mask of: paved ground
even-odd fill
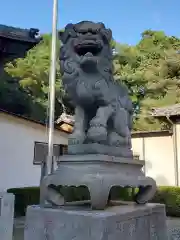
[[[169,235],[169,240],[180,240],[180,218],[168,218],[167,220],[167,224]]]
[[[15,229],[14,233],[14,237],[13,240],[24,240],[23,231],[22,227],[21,229]]]
[[[168,218],[167,220],[167,224],[169,236],[169,240],[180,240],[180,218]],[[14,235],[14,239],[12,240],[23,240],[24,223],[24,218],[20,218],[15,220]]]
[[[24,238],[24,218],[17,218],[19,219],[15,219],[14,230],[14,239],[12,240],[23,240]]]

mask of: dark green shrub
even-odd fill
[[[166,211],[168,216],[173,216],[180,217],[180,187],[159,187],[154,198],[153,198],[152,202],[157,203],[161,203],[166,205]],[[15,196],[15,216],[23,216],[25,215],[27,206],[39,204],[39,200],[40,192],[39,187],[27,187],[25,188],[19,188],[9,189],[8,191],[9,193],[13,193]],[[71,201],[86,200],[90,199],[89,190],[85,187],[82,186],[78,188],[73,187],[69,188],[64,187],[59,189],[59,190],[64,196],[66,200],[67,201]],[[132,199],[132,190],[131,188],[127,189],[128,188],[113,187],[111,190],[110,195],[110,199],[116,200],[131,201]]]
[[[15,216],[23,216],[26,214],[26,210],[27,206],[39,204],[40,192],[40,191],[39,187],[26,187],[24,188],[13,188],[8,190],[7,192],[12,193],[15,195]],[[68,202],[75,201],[84,200],[88,200],[90,199],[90,195],[88,190],[87,187],[81,186],[77,188],[75,187],[66,187],[60,188],[58,186],[58,191],[60,191]],[[113,187],[111,190],[110,194],[110,198],[116,200],[116,199],[127,200],[131,200],[131,189],[126,189],[118,187]]]
[[[88,188],[85,186],[75,187],[71,186],[73,187],[61,187],[59,188],[60,194],[61,192],[67,202],[88,200],[90,199],[90,196]]]
[[[159,187],[157,192],[152,202],[161,203],[166,205],[166,212],[168,216],[180,217],[180,187],[169,187],[165,186],[163,187]]]
[[[39,203],[40,191],[39,187],[27,187],[23,188],[16,188],[8,189],[8,191],[6,192],[13,193],[15,196],[15,216],[23,216],[25,215],[27,206],[30,205],[38,204]]]
[[[131,201],[132,199],[132,188],[124,188],[116,186],[115,186],[111,188],[110,195],[110,199],[113,200]]]

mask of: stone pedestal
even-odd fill
[[[51,240],[121,240],[167,240],[166,223],[165,209],[163,205],[154,204],[140,205],[131,204],[131,205],[112,206],[102,211],[93,211],[87,207],[65,207],[60,209],[45,208],[41,208],[38,206],[30,206],[27,211],[25,233],[25,240],[42,240],[46,239]]]
[[[111,156],[102,154],[86,154],[82,155],[64,155],[60,157],[60,161],[58,164],[58,168],[51,174],[43,178],[41,182],[41,198],[48,202],[58,206],[62,205],[63,200],[60,195],[59,191],[57,191],[57,186],[64,186],[68,187],[72,186],[76,187],[85,186],[89,189],[90,197],[91,204],[93,209],[101,210],[106,208],[108,200],[109,194],[112,188],[117,186],[126,188],[124,187],[138,188],[139,190],[134,197],[134,201],[140,204],[144,204],[151,200],[156,192],[156,184],[154,180],[150,177],[146,177],[142,169],[144,165],[144,161],[138,161],[131,158],[127,158]]]
[[[0,239],[3,240],[12,240],[13,235],[13,231],[14,213],[14,195],[9,193],[0,193]]]

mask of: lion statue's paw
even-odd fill
[[[99,143],[107,141],[107,131],[105,127],[103,126],[91,126],[88,131],[87,134],[88,141],[89,140],[93,142],[97,142]]]

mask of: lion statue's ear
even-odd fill
[[[98,22],[97,25],[99,25],[101,29],[105,29],[105,27],[104,23],[100,22]]]
[[[65,41],[66,43],[66,39],[65,35],[66,35],[64,31],[59,31],[58,33],[58,37],[64,45]]]
[[[102,36],[104,39],[105,40],[109,43],[111,42],[112,38],[112,31],[109,29],[103,28],[99,30],[101,31],[100,32]]]
[[[63,44],[65,44],[68,38],[71,37],[76,37],[76,33],[74,29],[74,25],[73,24],[69,24],[65,27],[64,31],[60,31],[59,34],[59,38]]]
[[[111,29],[106,29],[107,38],[109,42],[112,40],[112,33]]]

